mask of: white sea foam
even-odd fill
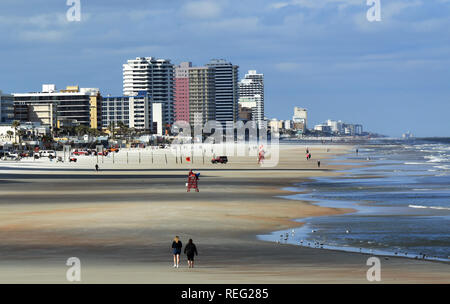
[[[430,160],[426,161],[429,163],[438,163],[449,162],[449,159],[442,155],[436,156],[437,155],[430,155],[432,156],[427,156],[423,157]]]
[[[449,170],[450,169],[450,165],[443,165],[441,166],[432,166],[435,168],[445,170]]]
[[[446,207],[436,206],[429,206],[413,205],[409,205],[408,207],[412,208],[421,209],[426,209],[443,210],[450,210],[450,208]]]

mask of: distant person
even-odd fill
[[[97,163],[95,166],[96,173],[97,172],[98,174],[99,170],[99,167]]]
[[[198,255],[197,249],[195,244],[194,244],[192,239],[189,239],[189,241],[184,250],[184,252],[187,256],[189,269],[190,268],[194,268],[194,255]]]
[[[182,243],[178,236],[176,236],[173,241],[172,246],[173,255],[174,263],[173,267],[176,268],[174,267],[178,268],[179,267],[180,257],[182,247]]]
[[[319,161],[317,163],[319,169],[321,165],[321,162]]]
[[[360,153],[359,152],[359,149],[356,149],[356,154]]]

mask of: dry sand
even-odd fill
[[[368,255],[307,248],[264,242],[257,239],[257,235],[301,225],[293,220],[305,217],[345,213],[352,210],[319,207],[305,202],[283,199],[278,196],[294,193],[282,189],[304,181],[307,177],[342,174],[334,170],[345,167],[333,165],[326,159],[349,150],[352,146],[314,146],[310,148],[314,159],[305,161],[305,146],[282,146],[280,162],[276,168],[259,168],[254,157],[232,157],[228,165],[211,165],[200,157],[194,158],[194,165],[176,163],[173,155],[169,154],[166,166],[164,152],[153,152],[142,152],[140,164],[136,152],[129,152],[127,165],[125,150],[115,155],[114,165],[111,158],[100,159],[101,173],[92,172],[96,157],[80,157],[77,164],[59,164],[42,161],[0,162],[0,283],[66,283],[66,260],[70,257],[79,257],[82,264],[82,282],[87,283],[367,283],[366,276]],[[450,283],[450,266],[444,263],[397,258],[382,259],[382,283]],[[180,269],[172,269],[171,239],[178,234],[184,242],[192,237],[200,250],[195,269],[187,269],[184,256]],[[199,193],[185,193],[186,174],[189,167],[195,167],[201,172]],[[322,160],[322,168],[317,168],[317,159]]]

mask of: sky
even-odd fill
[[[182,61],[192,61],[194,65],[202,66],[214,58],[224,58],[239,66],[241,78],[251,68],[265,74],[265,97],[266,117],[291,120],[294,106],[306,107],[309,113],[309,127],[330,119],[363,124],[366,130],[396,137],[409,130],[416,136],[450,136],[450,0],[381,0],[381,22],[368,22],[366,15],[369,8],[365,0],[183,0],[81,0],[81,22],[69,22],[65,16],[69,7],[65,0],[0,0],[0,90],[9,93],[40,91],[42,83],[55,83],[59,89],[69,85],[100,88],[102,94],[122,95],[122,64],[137,57],[153,57],[169,59],[176,64]]]

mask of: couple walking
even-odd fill
[[[184,252],[187,256],[189,269],[190,268],[194,268],[194,255],[198,255],[197,249],[195,244],[194,244],[192,238],[191,240],[190,238],[188,243],[185,247]],[[181,250],[182,250],[182,243],[178,236],[176,236],[173,241],[172,246],[174,265],[172,266],[178,268],[179,266]]]

